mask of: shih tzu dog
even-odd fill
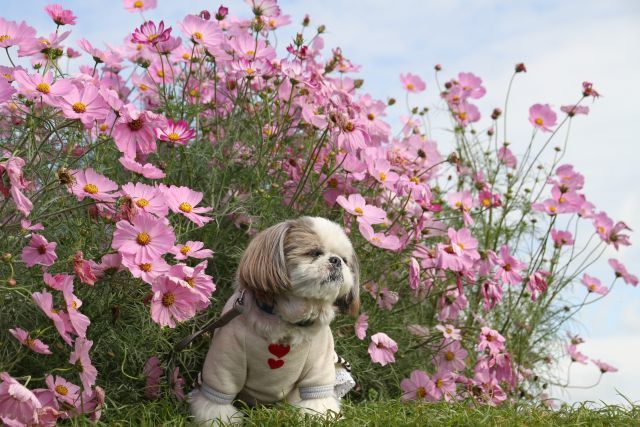
[[[239,264],[236,276],[236,292],[225,304],[224,312],[233,309],[234,302],[242,295],[244,299],[242,312],[225,326],[215,331],[202,371],[200,388],[192,391],[189,397],[191,412],[200,425],[209,425],[213,422],[241,422],[242,414],[231,403],[238,398],[250,405],[286,401],[309,413],[325,414],[331,411],[339,413],[339,399],[334,392],[336,377],[334,343],[329,325],[337,311],[357,315],[359,308],[359,267],[351,242],[339,225],[321,217],[302,217],[274,225],[255,236],[248,246]]]

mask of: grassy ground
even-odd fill
[[[503,406],[497,409],[485,406],[472,408],[463,403],[414,404],[392,400],[388,401],[351,404],[346,402],[343,406],[344,416],[340,419],[321,420],[302,415],[294,408],[282,406],[249,410],[244,426],[386,426],[418,425],[423,426],[476,426],[480,425],[503,426],[551,426],[560,425],[583,426],[640,426],[640,407],[625,409],[615,406],[609,406],[598,409],[590,409],[585,405],[553,411],[538,407],[522,406]],[[186,413],[186,408],[178,408],[170,401],[159,401],[149,403],[112,408],[106,412],[100,425],[121,426],[188,426],[192,424]],[[83,425],[78,419],[73,425]]]

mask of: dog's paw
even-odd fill
[[[332,395],[328,397],[314,399],[302,400],[296,403],[295,406],[299,407],[303,412],[313,415],[330,415],[330,411],[336,414],[340,414],[340,403],[338,399]]]
[[[194,420],[198,426],[217,426],[231,424],[236,425],[242,423],[243,414],[231,404],[220,404],[212,401],[206,397],[198,390],[195,390],[190,393],[189,397],[190,411],[194,418]]]

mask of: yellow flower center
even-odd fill
[[[162,299],[162,305],[165,307],[170,307],[174,304],[175,300],[175,297],[172,292],[171,294],[170,292],[164,295]]]
[[[451,361],[455,359],[455,354],[451,351],[447,351],[445,354],[445,360],[450,362]]]
[[[180,250],[180,252],[184,255],[186,255],[190,250],[191,252],[191,248],[188,246],[187,245],[183,246]]]
[[[164,72],[161,70],[157,70],[157,76],[162,78],[163,76],[164,78]]]
[[[137,243],[144,246],[149,244],[151,240],[151,239],[148,233],[144,232],[137,234],[136,241]]]
[[[197,96],[198,92],[198,90],[197,89],[193,89],[189,92],[190,96],[194,97]]]
[[[174,132],[172,132],[167,135],[168,139],[172,142],[175,142],[179,140],[180,139],[180,135]]]
[[[559,199],[559,203],[564,203],[566,202],[566,198],[563,196],[562,195]]]
[[[406,87],[407,87],[408,90],[413,90],[415,87],[412,83],[408,83]]]
[[[603,233],[605,232],[605,228],[602,226],[598,226],[597,229],[599,233]]]
[[[98,187],[94,184],[89,183],[84,186],[84,191],[90,194],[95,194],[99,192]]]
[[[483,198],[482,203],[485,207],[489,207],[491,205],[491,201],[488,199],[484,199]]]
[[[378,242],[379,243],[381,241],[380,238],[379,238],[375,236],[370,239],[374,242]]]
[[[55,387],[55,391],[59,394],[65,396],[68,394],[68,388],[65,386],[60,384]]]
[[[443,380],[442,379],[438,379],[435,384],[436,387],[438,388],[442,388],[443,384]]]
[[[538,125],[540,126],[544,123],[542,118],[537,118],[533,121]]]
[[[142,8],[143,6],[143,2],[139,0],[137,1],[135,1],[133,5],[136,8]]]
[[[77,301],[75,300],[73,300],[71,304],[71,306],[73,309],[77,309],[78,307]]]
[[[190,59],[190,54],[188,53],[183,53],[182,56],[183,59],[188,60]]]
[[[363,213],[363,209],[359,207],[356,207],[354,210],[357,214],[362,215]]]
[[[415,184],[419,184],[420,182],[419,178],[416,176],[413,177],[409,180]]]
[[[179,210],[184,211],[182,212],[188,213],[192,211],[192,206],[188,203],[186,202],[182,202],[179,206]]]
[[[350,132],[352,132],[353,131],[355,127],[353,123],[352,122],[349,122],[344,126],[344,130]]]
[[[40,82],[36,87],[37,91],[46,94],[50,93],[50,85],[44,82]]]
[[[375,115],[373,113],[369,113],[367,116],[368,120],[373,121],[375,119]]]
[[[467,116],[467,113],[465,112],[462,112],[458,113],[458,115],[459,119],[463,121],[466,120]]]
[[[193,288],[195,286],[195,282],[193,277],[185,277],[185,283],[186,281],[189,285],[189,286]]]
[[[11,39],[11,36],[7,35],[0,35],[0,42],[3,42],[8,40]]]
[[[457,208],[461,208],[462,207],[462,203],[460,201],[456,201],[455,203],[455,207]]]
[[[588,285],[588,288],[590,292],[594,292],[596,290],[596,286],[595,283],[593,283]]]
[[[139,85],[139,89],[142,91],[145,91],[149,89],[149,86],[145,85],[147,84],[142,83]]]
[[[416,395],[420,398],[422,399],[423,398],[426,396],[426,391],[424,387],[418,387],[416,390]]]
[[[106,123],[104,123],[100,125],[100,131],[105,132],[107,130],[107,126]]]
[[[143,198],[140,198],[140,199],[136,201],[136,205],[141,208],[143,208],[149,205],[149,201]]]
[[[202,40],[203,36],[200,32],[194,32],[193,37],[198,40]]]
[[[255,73],[255,70],[251,68],[248,68],[244,71],[249,75],[251,75]]]
[[[464,250],[465,248],[463,243],[457,243],[457,245],[459,248]]]
[[[147,39],[150,43],[151,42],[157,38],[158,36],[158,34],[152,34],[147,37]]]
[[[248,50],[246,53],[247,55],[252,56],[256,53],[255,52],[254,50]]]
[[[128,123],[128,126],[131,131],[138,131],[142,128],[144,124],[141,118],[137,118],[139,119],[135,119]]]
[[[147,272],[151,271],[152,267],[152,264],[148,263],[143,263],[139,265],[139,267],[142,271]]]
[[[549,208],[550,212],[555,213],[557,210],[558,209],[554,206],[550,206]]]
[[[79,114],[87,112],[86,111],[86,106],[84,103],[80,102],[77,102],[72,105],[72,107],[73,111]]]
[[[386,174],[384,172],[380,172],[379,175],[379,177],[381,181],[385,181],[386,179]]]

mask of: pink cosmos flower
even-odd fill
[[[577,350],[577,349],[576,345],[571,344],[566,347],[572,362],[578,362],[576,363],[586,364],[589,359],[589,358]]]
[[[196,133],[195,129],[190,129],[186,121],[182,120],[175,122],[168,119],[166,128],[160,129],[154,129],[155,133],[157,139],[175,144],[187,145],[188,141],[194,138]]]
[[[157,6],[157,0],[124,0],[124,5],[125,9],[131,12],[144,11],[156,8]]]
[[[132,255],[136,264],[148,263],[154,261],[166,253],[173,247],[175,240],[175,235],[171,227],[162,220],[144,212],[141,212],[130,221],[122,220],[116,224],[116,229],[113,235],[112,247],[123,255]]]
[[[368,348],[368,352],[370,355],[372,362],[377,363],[384,366],[388,363],[394,363],[395,359],[394,354],[398,351],[397,343],[387,335],[381,332],[371,336],[371,342]]]
[[[40,339],[34,339],[30,338],[29,333],[21,328],[16,327],[15,329],[9,329],[9,331],[20,343],[28,348],[34,352],[47,355],[52,354],[50,350],[48,345],[43,343]]]
[[[399,249],[401,245],[400,239],[394,235],[386,235],[382,232],[376,233],[371,225],[363,221],[359,223],[359,230],[363,237],[374,246],[394,251]]]
[[[85,128],[90,129],[94,124],[96,120],[101,121],[105,120],[107,116],[106,104],[99,92],[99,88],[90,83],[86,83],[80,90],[76,85],[66,94],[59,98],[56,105],[61,108],[64,116],[70,119],[79,119],[83,124]]]
[[[614,367],[613,366],[599,360],[593,359],[590,360],[600,369],[601,373],[607,373],[609,372],[613,373],[618,371],[618,369]]]
[[[133,277],[139,278],[148,284],[152,284],[156,278],[168,272],[171,267],[162,257],[158,258],[150,262],[138,263],[135,262],[134,255],[125,254],[122,258],[122,265],[128,268]]]
[[[201,295],[188,287],[182,285],[181,280],[166,275],[158,277],[152,285],[153,297],[151,303],[151,318],[162,327],[167,326],[175,329],[176,321],[180,322],[188,319],[194,316],[196,312],[196,308],[201,301]]]
[[[517,165],[517,159],[513,154],[510,149],[503,145],[498,151],[497,154],[498,159],[508,168],[513,168],[514,170]]]
[[[172,373],[171,382],[173,386],[171,390],[173,395],[175,396],[177,400],[182,401],[185,397],[183,388],[185,381],[179,374],[179,367],[176,366]]]
[[[465,295],[456,288],[443,293],[438,302],[439,313],[437,318],[440,322],[450,319],[456,319],[461,311],[465,309],[468,305],[468,301]]]
[[[73,11],[64,9],[61,5],[57,4],[51,4],[46,6],[44,10],[45,10],[55,23],[60,26],[67,25],[76,25],[76,16],[73,15]]]
[[[208,264],[208,261],[203,261],[194,267],[190,267],[183,264],[178,264],[171,267],[168,274],[173,277],[181,280],[189,287],[200,296],[201,300],[197,307],[198,310],[206,308],[210,302],[211,294],[215,291],[216,287],[211,276],[205,274],[205,270]]]
[[[93,272],[92,268],[95,263],[93,260],[88,261],[84,259],[84,255],[82,251],[78,251],[74,254],[73,261],[73,265],[74,271],[76,275],[82,283],[92,286],[94,285],[97,278]]]
[[[152,21],[147,21],[138,28],[137,27],[132,35],[132,42],[148,45],[156,46],[158,43],[165,42],[170,39],[172,27],[165,29],[164,26],[164,22],[161,20],[158,26]]]
[[[581,281],[586,287],[589,293],[595,293],[601,295],[608,295],[609,289],[601,284],[600,280],[585,273]]]
[[[56,105],[55,97],[65,95],[71,91],[74,87],[68,79],[59,79],[54,82],[54,77],[52,71],[43,75],[37,74],[29,75],[26,71],[18,69],[14,73],[14,78],[19,87],[19,93],[31,99],[36,99],[41,97],[47,104]]]
[[[56,274],[52,275],[48,273],[43,273],[43,279],[44,283],[53,289],[57,290],[62,291],[67,284],[73,283],[74,277],[73,275],[63,274]]]
[[[82,305],[82,301],[73,294],[73,283],[67,283],[63,289],[63,294],[66,305],[70,323],[76,335],[81,338],[86,338],[86,331],[90,323],[90,319],[85,315],[79,312],[79,309]]]
[[[508,246],[504,245],[500,249],[500,255],[497,261],[498,268],[495,274],[495,279],[508,284],[514,285],[520,283],[523,277],[519,274],[527,265],[519,261],[509,254],[509,250]]]
[[[245,0],[245,3],[249,5],[253,13],[258,17],[264,16],[265,17],[276,17],[280,15],[281,11],[278,5],[276,0]]]
[[[639,281],[637,276],[631,274],[627,271],[625,266],[620,262],[615,259],[609,259],[608,262],[610,266],[614,269],[615,275],[617,277],[621,277],[626,284],[630,284],[637,287]]]
[[[444,347],[437,356],[437,363],[438,369],[445,369],[451,371],[459,371],[465,368],[464,360],[468,354],[466,350],[462,347],[459,341],[452,340],[452,341],[444,341]]]
[[[143,165],[137,162],[134,159],[124,156],[120,158],[119,157],[119,161],[126,169],[141,175],[149,179],[163,179],[166,175],[163,171],[152,164],[151,163],[147,163]]]
[[[591,82],[585,81],[582,84],[582,92],[583,96],[588,97],[593,97],[594,99],[601,96],[594,88],[593,90],[593,85]]]
[[[36,292],[32,293],[32,299],[37,306],[41,309],[48,318],[52,320],[59,334],[67,344],[72,345],[73,341],[69,333],[73,330],[69,322],[65,322],[65,318],[62,317],[64,312],[53,308],[53,296],[45,290],[42,292]]]
[[[548,288],[547,277],[551,274],[547,271],[543,270],[539,270],[529,276],[529,279],[526,284],[526,288],[531,294],[531,300],[536,301],[539,293],[543,293],[547,291]]]
[[[24,21],[19,24],[14,21],[8,21],[1,17],[0,18],[0,48],[6,49],[12,46],[17,46],[36,37],[36,30],[32,27],[28,25]]]
[[[570,117],[574,117],[573,116],[582,114],[583,115],[587,115],[589,112],[589,107],[587,106],[569,105],[563,105],[565,106],[561,106],[561,111],[565,113]]]
[[[436,326],[436,329],[442,332],[444,338],[448,340],[461,340],[462,338],[460,333],[460,329],[455,328],[453,325],[449,324],[444,325],[440,324]]]
[[[570,246],[574,243],[571,232],[567,231],[558,230],[554,228],[551,231],[551,235],[554,242],[554,246],[557,248],[564,246]]]
[[[49,389],[60,403],[65,403],[74,406],[76,406],[80,397],[80,387],[68,381],[60,376],[56,376],[48,375],[45,381]]]
[[[12,87],[10,83],[3,79],[0,79],[0,104],[2,104],[7,101],[11,99],[12,95],[16,93],[16,90]]]
[[[540,129],[545,132],[549,132],[553,129],[550,128],[557,124],[557,117],[555,113],[548,104],[535,104],[529,108],[529,121],[535,128]]]
[[[445,402],[454,398],[456,394],[456,387],[454,378],[451,372],[445,369],[439,369],[438,372],[431,377],[431,381],[433,385],[430,391],[430,397],[434,400],[439,400],[444,398]]]
[[[185,35],[187,35],[192,42],[196,44],[201,45],[210,50],[217,50],[224,40],[224,36],[218,25],[212,21],[205,20],[195,15],[187,15],[179,25]]]
[[[80,371],[80,378],[85,390],[90,390],[95,383],[97,375],[97,369],[92,364],[89,355],[89,351],[93,344],[93,341],[87,339],[82,337],[80,337],[75,340],[75,350],[70,354],[69,363],[74,364]]]
[[[482,284],[480,290],[481,295],[483,298],[483,305],[486,312],[494,308],[502,299],[503,293],[503,289],[501,283],[493,279],[487,279]]]
[[[380,291],[377,297],[377,303],[380,308],[386,310],[391,310],[398,301],[399,300],[399,296],[397,292],[389,290],[387,287],[383,287]]]
[[[116,124],[113,130],[113,137],[116,143],[117,148],[128,158],[135,158],[137,153],[146,154],[154,153],[157,149],[155,138],[154,128],[164,125],[164,117],[150,111],[140,111],[132,104],[125,104],[120,111],[121,115]]]
[[[449,193],[448,198],[448,203],[451,208],[455,210],[460,210],[462,213],[465,226],[473,225],[473,220],[470,214],[471,209],[474,207],[473,200],[472,196],[470,191],[466,190],[461,192]]]
[[[146,362],[143,369],[143,373],[146,377],[145,390],[145,396],[150,399],[158,399],[160,395],[159,379],[163,372],[162,368],[160,366],[160,361],[156,356],[152,356]]]
[[[421,285],[420,276],[420,265],[417,260],[412,256],[409,263],[409,285],[411,289],[415,291],[419,289]]]
[[[347,199],[341,195],[337,197],[336,202],[351,214],[357,216],[360,223],[364,222],[370,225],[382,223],[386,220],[387,215],[384,210],[375,206],[367,204],[365,199],[359,194],[350,194]]]
[[[75,195],[79,201],[83,201],[85,197],[89,197],[95,200],[103,202],[112,203],[119,196],[117,184],[106,177],[97,173],[93,168],[88,168],[84,170],[75,170],[71,171],[74,178],[74,182],[68,190]]]
[[[505,338],[498,332],[488,327],[481,327],[481,333],[479,337],[479,342],[477,346],[477,351],[484,351],[488,348],[491,354],[495,354],[499,353],[504,350]]]
[[[400,80],[405,90],[411,93],[420,93],[426,89],[426,85],[422,79],[419,76],[408,73],[406,74],[400,74]]]
[[[201,259],[209,258],[213,256],[213,251],[209,249],[204,249],[204,243],[199,241],[188,241],[184,244],[179,244],[173,247],[170,252],[176,260],[184,260],[190,257],[192,258]]]
[[[433,386],[433,384],[426,373],[420,370],[414,370],[410,375],[410,377],[402,380],[400,384],[403,394],[402,392],[401,400],[424,400],[427,395],[427,390],[430,390]]]
[[[363,314],[360,314],[356,321],[354,326],[355,328],[355,333],[358,339],[362,340],[366,337],[366,333],[368,328],[368,315],[365,313],[361,313]]]
[[[56,261],[57,257],[55,251],[57,244],[56,242],[48,242],[45,237],[34,233],[28,245],[23,248],[22,255],[22,260],[28,268],[37,264],[47,266],[51,266]]]
[[[472,73],[468,73],[460,72],[458,75],[458,84],[464,92],[466,96],[476,99],[478,99],[484,96],[487,90],[482,86],[482,79]]]
[[[450,106],[453,116],[458,124],[464,127],[471,123],[476,122],[480,120],[480,111],[476,105],[465,102],[461,102],[461,103]]]
[[[474,262],[481,258],[477,250],[478,244],[477,240],[472,237],[471,233],[468,229],[463,228],[458,231],[450,227],[447,232],[450,240],[449,244],[440,243],[437,245],[438,261],[437,260],[438,268],[449,269],[453,271],[470,270]]]
[[[42,404],[33,392],[13,378],[6,372],[1,372],[0,377],[1,381],[0,386],[0,421],[11,427],[16,426],[36,425],[38,421],[37,411],[42,408]]]
[[[200,227],[213,219],[199,214],[210,212],[213,208],[209,207],[195,207],[201,202],[203,197],[203,193],[194,191],[186,187],[178,187],[173,185],[169,187],[163,186],[160,187],[163,192],[167,204],[172,211],[183,215]]]
[[[158,217],[165,217],[168,212],[168,207],[165,200],[163,192],[157,187],[144,184],[139,182],[137,183],[128,183],[121,187],[123,196],[129,197],[136,208],[142,211],[156,215]]]

